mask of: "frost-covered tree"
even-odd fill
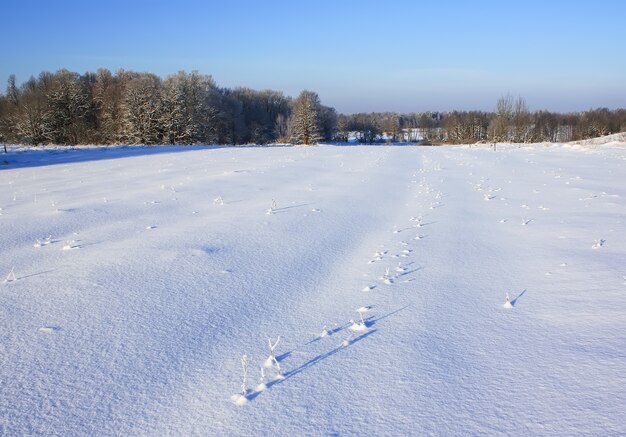
[[[53,75],[50,87],[46,94],[47,106],[46,121],[49,125],[48,129],[49,133],[47,139],[57,144],[78,144],[86,136],[87,124],[90,108],[89,91],[78,74],[72,73],[67,70],[61,70]]]
[[[321,105],[319,97],[315,92],[304,90],[300,94],[296,100],[295,100],[290,124],[291,126],[292,141],[296,144],[308,145],[317,143],[321,137],[320,132],[320,107]]]
[[[161,91],[161,107],[160,124],[163,134],[163,142],[170,144],[195,144],[203,142],[215,142],[215,134],[218,112],[215,95],[219,93],[211,76],[201,75],[195,71],[189,74],[182,71],[175,75],[168,76],[162,84]]]
[[[8,79],[6,97],[7,101],[15,106],[19,105],[19,91],[16,84],[16,76],[13,74],[11,74]]]
[[[6,142],[14,140],[15,138],[13,125],[15,120],[15,117],[19,102],[19,91],[16,86],[15,81],[15,75],[10,75],[8,81],[6,96],[0,95],[0,142],[2,142],[4,147],[4,152],[7,153]]]
[[[159,121],[160,127],[163,133],[163,143],[168,144],[191,144],[197,135],[193,120],[194,113],[192,103],[188,107],[187,96],[186,76],[184,72],[181,72],[177,75],[169,76],[163,81],[161,92],[161,108]]]
[[[95,135],[98,139],[106,144],[112,144],[117,143],[120,139],[120,135],[122,119],[122,110],[121,106],[122,94],[122,89],[126,79],[130,80],[130,76],[121,70],[114,76],[109,70],[101,68],[95,74],[95,79],[92,88],[92,102],[95,112],[95,126],[96,130]]]
[[[217,128],[220,114],[220,91],[216,85],[214,79],[209,75],[203,75],[194,70],[193,72],[187,75],[185,79],[185,91],[186,109],[191,125],[191,143],[207,143],[209,144],[218,142]]]
[[[148,73],[142,73],[131,79],[125,87],[121,104],[123,121],[121,135],[123,140],[131,144],[144,144],[149,145],[158,143],[160,139],[159,125],[161,117],[160,80],[156,75]]]
[[[19,105],[16,110],[12,122],[12,127],[17,138],[21,142],[28,144],[37,144],[46,143],[54,133],[50,122],[46,94],[50,87],[51,77],[50,73],[44,72],[39,75],[38,79],[32,77],[21,87],[19,99]]]
[[[349,141],[349,120],[347,116],[343,114],[337,116],[335,139],[336,141],[345,142]]]

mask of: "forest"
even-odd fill
[[[481,142],[563,142],[596,137],[626,130],[626,109],[599,108],[565,114],[546,111],[530,111],[524,98],[506,95],[494,102],[494,111],[464,111],[397,113],[392,112],[340,114],[333,108],[322,104],[317,93],[305,89],[295,99],[275,90],[254,90],[246,87],[220,88],[210,76],[194,71],[190,73],[182,71],[164,78],[151,73],[120,70],[114,73],[102,68],[94,72],[80,74],[63,69],[54,73],[43,72],[18,86],[14,75],[10,76],[5,93],[0,95],[0,143],[36,145],[131,144],[153,145],[160,144],[190,145],[195,144],[314,144],[318,142],[341,142],[355,141],[366,144],[426,141],[439,144],[471,144]]]

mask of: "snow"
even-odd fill
[[[0,435],[480,435],[620,435],[626,432],[626,145],[612,140],[608,146],[538,145],[483,147],[317,147],[227,148],[127,147],[66,150],[14,150],[0,160],[0,279],[11,279],[0,283]],[[277,340],[274,366],[261,373],[268,354],[268,339]],[[244,353],[246,357],[245,397],[242,393]]]
[[[600,146],[618,146],[623,145],[626,141],[626,131],[621,133],[612,134],[601,137],[588,139],[585,140],[575,141],[568,143],[572,146],[597,147]]]

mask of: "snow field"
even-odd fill
[[[303,434],[498,434],[535,435],[619,434],[624,432],[626,321],[624,314],[625,204],[623,147],[592,151],[536,147],[493,151],[463,148],[318,147],[314,148],[167,150],[163,153],[70,151],[55,165],[20,164],[29,154],[17,156],[15,168],[0,171],[2,277],[14,267],[15,279],[0,286],[2,323],[0,433],[5,434]],[[239,407],[230,400],[242,386],[242,354],[247,354],[247,403]],[[280,366],[281,380],[268,360],[268,338],[281,336],[273,354]],[[254,391],[264,367],[267,388]],[[508,292],[512,308],[502,308]]]

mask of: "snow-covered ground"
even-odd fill
[[[0,435],[568,435],[624,435],[626,431],[626,147],[536,146],[518,148],[430,147],[126,148],[14,152],[0,157],[0,201],[0,391]],[[247,354],[246,403],[236,397],[242,391],[242,355]],[[281,337],[269,361],[268,338]],[[262,367],[267,389],[258,392]],[[512,308],[503,308],[508,294]]]

